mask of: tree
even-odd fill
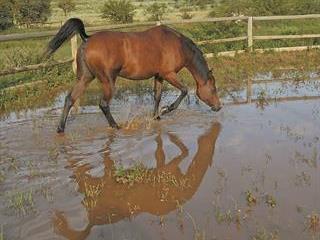
[[[101,17],[109,20],[115,23],[128,23],[133,22],[133,18],[135,9],[134,5],[128,0],[108,0],[104,5],[102,11],[102,15]]]
[[[13,15],[12,13],[10,4],[8,4],[8,1],[4,0],[0,0],[0,30],[4,30],[10,28],[12,25],[13,27]]]
[[[167,5],[163,3],[158,3],[156,2],[150,5],[145,9],[145,13],[150,16],[149,19],[149,20],[154,21],[161,21],[163,19],[163,15],[166,13],[167,9]]]
[[[76,7],[74,0],[59,0],[58,3],[58,8],[62,9],[63,11],[65,16],[67,16],[68,12],[69,14],[70,12],[75,10],[75,5]]]

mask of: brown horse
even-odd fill
[[[180,33],[166,26],[157,26],[143,32],[117,32],[107,31],[97,33],[89,37],[85,32],[84,25],[80,19],[72,18],[67,21],[61,28],[57,34],[50,42],[46,53],[47,57],[53,54],[67,39],[79,32],[83,42],[78,50],[77,57],[77,82],[70,93],[66,96],[64,108],[58,128],[58,132],[64,132],[66,122],[70,109],[74,103],[82,94],[92,80],[96,77],[101,81],[104,96],[99,105],[106,117],[110,125],[115,128],[119,128],[110,112],[109,104],[114,92],[116,77],[120,76],[128,79],[139,80],[155,77],[154,84],[154,98],[155,102],[154,113],[154,118],[159,119],[161,115],[168,113],[177,108],[188,92],[187,87],[178,79],[177,74],[182,68],[186,67],[191,73],[196,82],[198,97],[208,105],[215,111],[219,111],[221,106],[215,85],[215,80],[202,53],[192,41]],[[161,97],[163,79],[181,91],[181,95],[172,104],[161,109],[160,114],[158,110]]]

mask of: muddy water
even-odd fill
[[[284,102],[275,105],[271,104],[262,110],[255,105],[227,106],[218,115],[191,98],[176,111],[157,122],[150,119],[151,96],[139,97],[131,95],[122,100],[115,101],[112,108],[116,118],[122,125],[122,130],[116,131],[109,129],[103,116],[95,106],[86,106],[70,117],[65,136],[58,136],[55,131],[61,109],[61,97],[52,108],[11,115],[0,123],[0,235],[5,239],[319,239],[320,189],[320,104],[319,100]],[[165,101],[171,102],[175,95],[170,93],[165,96]]]

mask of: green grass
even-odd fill
[[[33,191],[32,189],[26,192],[18,192],[13,194],[9,196],[9,208],[13,209],[19,215],[25,216],[26,215],[32,211],[33,211],[34,205]]]
[[[5,69],[13,67],[17,67],[35,64],[42,62],[42,56],[46,48],[50,38],[46,38],[42,39],[33,39],[20,41],[16,41],[4,42],[0,43],[0,59],[2,60],[0,63],[0,69]],[[71,57],[71,49],[70,44],[64,44],[54,56],[54,59],[65,59]]]
[[[1,224],[0,231],[0,240],[4,240],[3,226]]]
[[[285,67],[296,68],[300,73],[297,79],[304,76],[303,72],[313,71],[317,71],[320,60],[320,50],[308,50],[310,51],[279,53],[271,52],[262,54],[254,53],[240,54],[234,57],[215,57],[208,60],[209,65],[213,68],[217,83],[219,94],[222,97],[230,91],[235,91],[246,88],[246,83],[248,78],[252,78],[257,73],[272,72],[275,77],[280,76],[284,71],[279,71],[279,67]],[[31,86],[12,89],[8,90],[4,88],[0,89],[0,113],[8,113],[12,111],[19,111],[25,109],[49,106],[58,94],[71,88],[75,80],[75,76],[71,69],[71,63],[65,66],[55,67],[43,70],[31,72],[27,74],[17,74],[12,77],[0,78],[0,82],[7,81],[6,86],[10,86],[16,84],[17,82],[21,83],[38,80],[43,80],[42,83]],[[138,82],[129,80],[119,79],[116,86],[118,90],[117,93],[118,98],[128,90],[137,94],[143,94],[148,93],[152,94],[153,90],[153,81],[147,80]],[[179,75],[183,82],[191,88],[195,88],[195,83],[190,74],[184,69]],[[90,95],[86,94],[83,99],[87,99],[86,102],[94,102],[98,103],[99,94]],[[97,81],[94,81],[87,92],[91,90],[99,91],[100,86]],[[165,84],[165,90],[171,87],[167,84]]]
[[[62,91],[68,90],[75,79],[75,75],[72,72],[70,63],[64,66],[54,67],[38,70],[0,77],[0,112],[9,112],[12,110],[19,110],[31,107],[47,106]],[[225,89],[232,90],[238,90],[245,87],[247,78],[253,77],[255,73],[273,71],[280,66],[285,67],[290,66],[305,71],[312,70],[316,70],[320,59],[318,50],[291,53],[282,53],[248,54],[238,55],[234,58],[222,57],[215,57],[209,60],[209,64],[213,69],[218,82],[219,91],[222,96],[226,94]],[[41,57],[50,39],[45,37],[44,39],[4,42],[0,43],[0,69],[10,69],[27,65],[36,64],[42,61]],[[243,36],[246,34],[247,29],[246,21],[238,22],[222,23],[180,24],[172,26],[195,41],[220,38]],[[254,31],[256,35],[279,34],[288,34],[317,33],[317,20],[291,21],[270,22],[260,22],[255,24]],[[135,82],[122,80],[117,82],[117,87],[123,90],[131,90],[138,93],[152,92],[153,85],[151,81],[147,81]],[[262,41],[255,41],[255,48],[319,44],[316,40]],[[205,45],[199,47],[206,53],[233,50],[246,49],[246,41],[234,43]],[[68,42],[54,54],[54,57],[48,61],[51,61],[67,59],[71,57],[70,43]],[[180,76],[188,86],[196,86],[190,75],[187,71],[181,71]],[[20,84],[30,83],[41,80],[42,83],[22,88],[18,88],[8,91],[7,88],[16,86]],[[125,91],[118,91],[120,95]],[[96,83],[95,87],[100,88]],[[303,22],[303,26],[298,24]]]
[[[101,10],[105,1],[92,0],[88,1],[82,0],[76,1],[76,10],[70,13],[67,17],[79,17],[83,19],[88,24],[93,25],[98,25],[107,23],[107,21],[101,18]],[[145,12],[145,8],[149,5],[155,2],[160,3],[166,3],[168,7],[167,13],[165,15],[165,20],[169,20],[182,19],[178,16],[180,15],[179,8],[185,5],[181,3],[176,4],[175,1],[161,0],[159,1],[131,1],[136,7],[134,21],[144,21],[148,20],[148,16],[146,16]],[[63,13],[62,10],[57,7],[57,0],[53,0],[51,5],[52,9],[52,15],[48,21],[57,22],[64,21],[66,18]],[[206,17],[210,11],[210,5],[207,5],[206,9],[202,10],[196,7],[193,7],[193,11],[191,12],[195,18],[202,18]]]
[[[276,240],[280,239],[278,235],[277,231],[269,232],[264,228],[260,229],[257,230],[257,231],[251,239],[254,240]]]
[[[71,69],[71,65],[70,64],[60,67],[55,67],[43,70],[32,75],[32,72],[27,75],[26,81],[42,80],[41,82],[33,85],[20,87],[12,89],[5,89],[7,88],[0,89],[0,113],[7,113],[13,110],[18,111],[24,109],[42,107],[50,105],[57,95],[66,90],[70,88],[70,83],[74,81],[75,77]],[[24,81],[22,75],[21,77],[22,81]]]

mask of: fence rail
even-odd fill
[[[4,70],[0,71],[0,76],[9,75],[7,74],[12,74],[29,71],[42,69],[45,68],[51,67],[59,65],[73,62],[73,57],[72,59],[62,60],[64,61],[59,61],[52,63],[44,63],[32,65],[22,67],[18,67],[8,70]]]
[[[320,18],[320,14],[312,14],[308,15],[268,16],[243,16],[229,17],[215,18],[197,19],[174,21],[162,21],[161,24],[170,25],[180,24],[203,23],[233,21],[247,21],[247,36],[242,36],[229,38],[205,40],[196,43],[200,45],[243,41],[247,41],[247,49],[237,51],[223,52],[217,54],[221,56],[233,56],[236,52],[241,53],[246,51],[252,51],[263,52],[264,50],[287,51],[295,51],[304,50],[310,48],[319,48],[320,46],[307,46],[267,49],[253,49],[254,44],[254,40],[268,40],[291,39],[299,39],[320,38],[320,34],[287,35],[254,36],[253,31],[253,25],[254,21],[288,20]],[[0,42],[16,41],[51,37],[55,35],[57,31],[46,31],[44,32],[39,32],[19,34],[0,35]],[[86,30],[91,34],[99,31],[132,28],[150,26],[159,25],[159,22],[143,22],[141,23],[123,24],[94,27],[87,27]],[[38,65],[27,66],[19,68],[9,69],[0,71],[0,76],[18,73],[19,72],[30,71],[47,67],[52,66],[52,64],[36,64]],[[75,58],[77,50],[77,38],[76,36],[71,39],[71,44],[73,64],[73,70],[76,70]],[[54,65],[64,64],[72,60],[67,60],[65,61],[58,62]],[[216,54],[213,53],[209,53],[205,56],[209,58]]]

